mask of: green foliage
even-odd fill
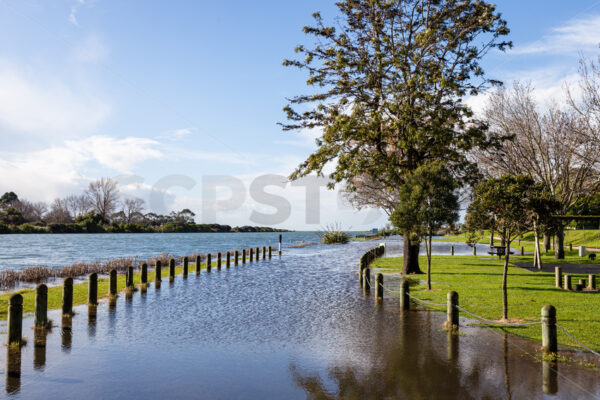
[[[13,192],[5,192],[0,198],[0,208],[3,208],[8,207],[15,202],[19,200],[17,195]]]
[[[0,222],[10,226],[15,226],[20,225],[27,222],[23,216],[20,211],[12,207],[9,207],[0,212]]]
[[[441,162],[433,162],[419,167],[406,178],[405,183],[399,188],[399,205],[390,217],[390,221],[403,235],[408,236],[418,242],[423,238],[431,235],[445,224],[451,225],[457,221],[459,205],[456,192],[457,186],[456,182],[450,173]]]
[[[474,118],[471,111],[462,101],[465,96],[474,94],[496,82],[485,78],[479,61],[492,48],[503,50],[512,43],[500,40],[509,30],[494,5],[480,0],[469,0],[458,2],[426,0],[385,1],[381,0],[347,0],[336,3],[341,14],[334,26],[327,26],[318,12],[314,16],[316,25],[304,27],[304,32],[314,38],[315,45],[312,49],[301,45],[295,49],[300,56],[295,60],[285,60],[284,64],[307,72],[311,94],[293,97],[285,110],[289,122],[283,125],[285,130],[322,128],[323,134],[317,142],[319,149],[297,168],[290,178],[296,179],[314,172],[320,174],[328,162],[337,162],[330,178],[336,183],[345,182],[349,191],[356,190],[355,178],[366,175],[390,190],[402,184],[406,176],[420,166],[438,160],[444,160],[456,175],[468,181],[476,176],[476,166],[467,160],[464,153],[473,147],[494,145],[500,139],[492,135],[486,136],[486,126]],[[307,110],[300,113],[296,108]]]
[[[321,243],[326,244],[332,245],[333,244],[345,244],[349,242],[349,236],[345,233],[341,231],[329,231],[322,234],[321,239]]]

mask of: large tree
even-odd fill
[[[109,178],[102,178],[90,183],[88,188],[85,193],[91,203],[93,210],[105,220],[114,212],[118,204],[118,187],[116,182]]]
[[[392,214],[390,219],[403,235],[411,240],[411,244],[419,244],[424,238],[427,257],[427,288],[431,291],[431,258],[432,236],[444,225],[453,225],[458,219],[459,201],[456,181],[441,162],[436,162],[420,166],[411,175],[407,177],[404,184],[400,187],[399,194],[400,204]]]
[[[600,143],[590,124],[589,117],[575,112],[569,108],[562,108],[557,105],[542,109],[535,100],[532,86],[516,82],[511,89],[496,90],[490,97],[485,113],[492,135],[514,135],[514,140],[504,142],[500,148],[477,151],[477,161],[488,176],[501,176],[505,174],[528,174],[537,182],[542,184],[560,204],[559,214],[568,215],[580,200],[600,189],[598,174],[600,166]],[[546,226],[547,235],[556,233],[556,241],[555,258],[564,258],[564,223],[556,223]]]
[[[474,94],[496,82],[486,78],[479,61],[492,48],[504,49],[511,44],[501,38],[510,32],[494,5],[482,0],[345,0],[336,3],[341,15],[333,26],[326,24],[319,13],[314,13],[315,25],[305,27],[303,32],[315,38],[314,47],[298,46],[295,51],[303,56],[297,60],[284,60],[284,65],[298,68],[308,73],[307,83],[313,90],[309,94],[292,97],[285,109],[289,121],[282,126],[287,130],[322,128],[323,134],[317,141],[318,150],[304,161],[290,177],[296,179],[314,173],[321,174],[328,163],[336,164],[330,176],[334,183],[343,183],[348,191],[357,191],[357,178],[366,176],[391,193],[404,183],[405,177],[421,165],[437,160],[444,160],[455,176],[465,179],[472,178],[476,169],[464,156],[472,147],[489,145],[485,132],[485,125],[474,119],[471,111],[462,101],[465,96]],[[419,248],[406,238],[404,242],[404,273],[419,272],[418,258]]]

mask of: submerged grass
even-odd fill
[[[600,350],[600,312],[600,293],[566,291],[554,288],[554,274],[550,273],[533,272],[511,265],[508,272],[508,310],[509,318],[524,322],[540,321],[542,307],[547,304],[557,307],[557,322],[570,332],[574,337],[596,351]],[[447,292],[453,290],[459,293],[459,304],[471,312],[492,320],[498,320],[502,314],[502,300],[501,287],[503,267],[503,261],[495,257],[465,256],[432,256],[432,291],[427,291],[424,282],[420,280],[410,291],[415,297],[435,303],[446,303]],[[497,328],[522,337],[541,341],[541,326],[536,325],[520,327],[507,327]],[[402,258],[383,258],[375,261],[373,266],[383,272],[399,273],[402,268]],[[580,347],[559,329],[558,334],[559,343],[576,347]],[[574,283],[581,278],[586,279],[588,274],[572,274]],[[426,259],[421,257],[421,265],[425,265]],[[524,258],[514,257],[513,261],[517,262]],[[421,278],[417,275],[411,278]]]

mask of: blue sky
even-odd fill
[[[106,175],[120,181],[122,195],[143,197],[148,208],[161,212],[188,207],[197,212],[197,221],[232,224],[266,224],[295,229],[316,229],[335,222],[356,229],[384,225],[386,217],[369,209],[358,212],[341,203],[336,193],[320,189],[319,203],[310,195],[308,215],[305,188],[285,184],[285,176],[314,149],[314,132],[284,133],[276,124],[282,120],[285,98],[305,91],[303,74],[280,66],[283,58],[293,56],[294,45],[307,42],[301,30],[317,9],[327,18],[336,15],[333,1],[195,1],[159,2],[88,0],[0,0],[0,192],[11,190],[28,199],[50,201],[56,197],[79,192],[92,180]],[[542,100],[561,97],[564,82],[575,82],[580,53],[595,58],[600,52],[600,1],[499,1],[496,5],[508,21],[515,49],[506,54],[491,53],[484,63],[490,76],[510,83],[513,79],[532,80]],[[266,192],[282,197],[278,218],[256,218],[256,212],[270,214],[276,210],[249,194],[251,183],[264,174],[273,174]],[[478,110],[484,102],[484,96],[468,100]],[[227,183],[213,191],[211,182]],[[235,201],[223,202],[236,192]],[[216,203],[207,201],[214,191]]]

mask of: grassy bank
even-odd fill
[[[509,318],[525,322],[540,321],[540,309],[547,304],[553,304],[557,309],[557,321],[579,340],[595,350],[600,350],[600,313],[600,293],[570,292],[554,288],[554,274],[530,272],[515,266],[509,266],[508,289]],[[501,287],[503,262],[495,257],[449,256],[434,256],[432,260],[432,291],[427,291],[423,281],[411,288],[412,294],[418,298],[437,303],[446,303],[447,292],[453,290],[459,293],[461,306],[476,314],[492,320],[501,319],[502,309]],[[508,332],[523,337],[541,341],[541,329],[539,325],[501,328]],[[384,258],[375,261],[374,266],[384,272],[400,273],[402,265],[402,258]],[[578,347],[575,343],[559,330],[559,343]],[[581,278],[587,278],[587,274],[574,275],[573,282]],[[425,257],[420,258],[422,269],[427,265]],[[515,257],[515,261],[526,261],[527,257]],[[425,276],[414,276],[415,279],[425,279]],[[545,261],[551,261],[550,256]]]
[[[48,310],[62,308],[62,294],[63,286],[48,287]],[[88,286],[87,282],[73,285],[73,304],[78,305],[87,304],[88,292]],[[35,289],[24,289],[16,292],[23,296],[23,313],[33,313],[35,309]],[[0,294],[0,320],[6,320],[7,316],[8,304],[9,298],[13,293]],[[108,298],[109,284],[108,278],[98,278],[98,298]],[[125,275],[118,275],[117,286],[117,291],[122,291],[126,288]],[[168,273],[169,267],[163,267],[161,272],[162,284],[168,283],[169,279]],[[155,271],[148,269],[148,282],[154,282],[155,276]],[[189,263],[189,275],[195,275],[195,263]],[[134,283],[137,285],[140,281],[140,272],[134,273]],[[183,271],[182,266],[178,266],[175,271],[176,275],[181,275]],[[206,264],[201,264],[202,269],[206,270]],[[215,260],[212,265],[212,269],[216,269]]]

